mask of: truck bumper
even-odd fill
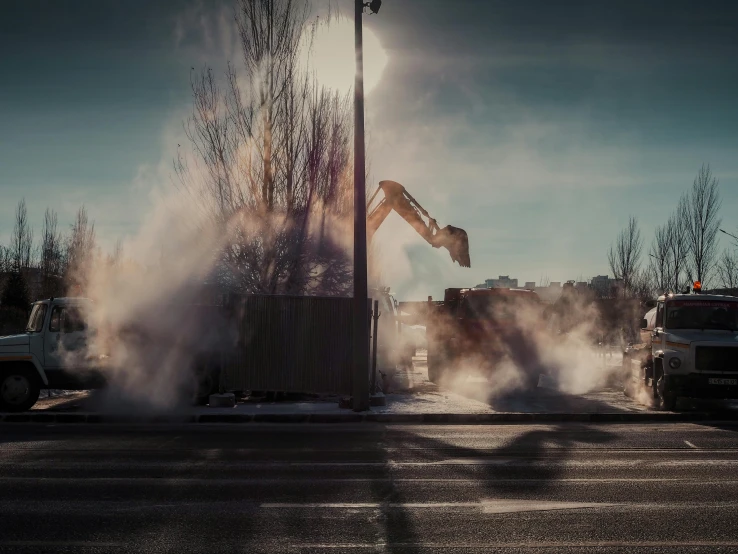
[[[666,375],[666,388],[678,396],[693,398],[726,399],[738,399],[738,385],[717,385],[708,383],[710,378],[729,379],[734,379],[738,381],[738,373],[733,375],[709,374],[693,374],[682,375]]]
[[[94,371],[77,372],[60,369],[46,369],[46,375],[49,383],[41,388],[68,390],[84,390],[101,388],[105,385],[106,381],[102,373]]]

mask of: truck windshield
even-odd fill
[[[666,329],[707,329],[738,330],[738,302],[687,300],[683,301],[677,300],[667,304],[666,315]]]
[[[26,328],[26,332],[38,332],[42,331],[43,326],[46,313],[46,304],[37,304],[33,309],[28,321]]]

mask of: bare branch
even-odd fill
[[[717,179],[713,175],[709,166],[703,165],[695,178],[689,199],[689,224],[687,228],[687,236],[689,247],[689,270],[693,276],[704,284],[709,277],[715,265],[717,253],[717,235],[721,220],[718,215],[721,204]]]
[[[635,280],[639,272],[640,264],[640,259],[643,244],[640,230],[638,224],[637,218],[631,216],[625,229],[620,232],[614,245],[610,247],[608,255],[608,261],[615,278],[623,281],[623,290],[625,294],[632,294]]]

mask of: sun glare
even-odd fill
[[[344,18],[331,21],[330,25],[321,25],[316,32],[312,52],[311,66],[319,82],[325,86],[340,91],[349,91],[354,84],[355,68],[354,41],[354,21]],[[373,90],[379,82],[387,62],[387,55],[378,38],[371,30],[364,26],[363,31],[364,77],[364,86],[366,95]]]

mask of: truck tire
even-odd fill
[[[22,412],[30,410],[38,399],[40,392],[40,379],[35,369],[24,365],[12,365],[0,368],[0,410],[11,412]]]
[[[625,396],[632,398],[635,396],[633,379],[631,373],[631,361],[629,356],[625,353],[623,353],[621,372],[622,381],[623,387],[623,392]]]
[[[220,368],[214,367],[216,368],[209,368],[198,373],[198,377],[196,379],[194,402],[197,405],[204,405],[208,403],[210,394],[211,395],[219,392]]]
[[[654,366],[654,396],[656,408],[662,411],[674,411],[676,405],[677,397],[674,392],[667,389],[662,366],[663,362],[662,360],[656,360]]]
[[[442,346],[428,344],[427,357],[428,379],[434,383],[439,384],[442,379],[446,362],[445,356],[443,354],[444,350]]]

